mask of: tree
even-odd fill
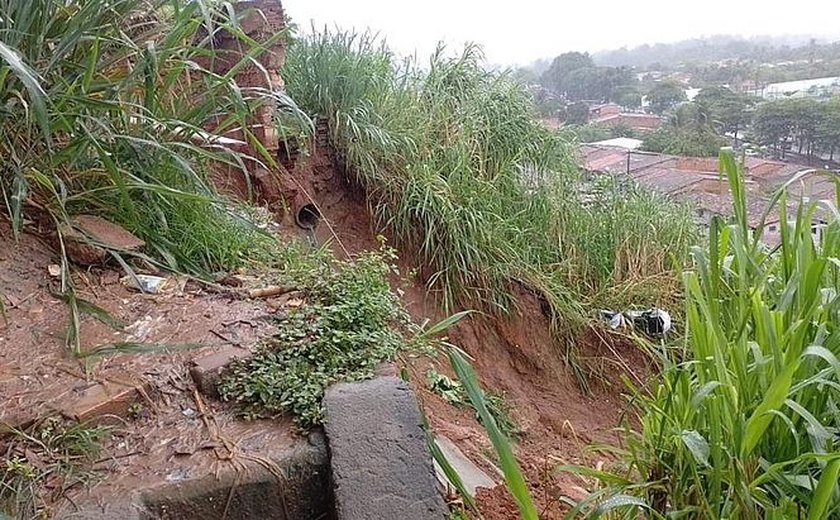
[[[796,118],[789,100],[781,99],[758,104],[753,119],[752,130],[757,141],[761,144],[773,147],[775,154],[779,155],[779,149],[783,158],[786,145],[796,126]]]
[[[824,104],[822,117],[817,128],[816,138],[817,146],[821,151],[829,153],[829,160],[833,161],[835,152],[840,146],[840,97],[827,102]]]
[[[529,88],[529,91],[533,97],[536,110],[538,115],[543,118],[552,118],[563,119],[565,112],[565,103],[551,91],[538,85]]]
[[[614,91],[614,101],[621,106],[625,108],[634,109],[641,107],[642,96],[637,86],[633,85],[620,85]]]
[[[589,123],[591,124],[579,125],[570,125],[567,127],[575,136],[578,143],[589,143],[601,141],[612,138],[610,129],[602,125]]]
[[[715,156],[726,142],[717,132],[713,124],[708,108],[704,105],[696,103],[683,103],[669,112],[662,127],[651,133],[646,135],[642,145],[643,150],[679,155],[696,156]]]
[[[625,86],[633,85],[637,82],[633,70],[626,67],[600,67],[596,66],[589,55],[576,52],[569,52],[555,58],[551,66],[541,77],[541,84],[552,90],[557,94],[573,101],[590,100],[607,102],[615,99],[618,89]]]
[[[666,80],[656,83],[647,94],[646,98],[650,108],[656,114],[662,114],[679,103],[687,100],[684,88],[680,83]]]
[[[589,118],[589,105],[583,102],[576,102],[566,106],[565,121],[570,124],[582,125],[587,123]]]
[[[596,67],[589,53],[569,52],[560,55],[555,58],[548,70],[543,73],[541,77],[541,83],[546,87],[558,94],[565,95],[569,85],[569,77],[572,72],[584,69],[590,69]]]
[[[823,103],[811,98],[799,98],[786,101],[788,105],[786,109],[790,115],[793,125],[792,129],[794,137],[798,145],[798,153],[802,155],[804,147],[805,152],[809,157],[813,154],[813,150],[818,130],[821,124]]]
[[[708,107],[713,121],[719,132],[723,134],[732,133],[734,140],[737,144],[738,135],[750,122],[756,101],[753,97],[737,93],[725,87],[717,86],[702,89],[693,101]]]

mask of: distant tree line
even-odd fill
[[[706,38],[695,38],[667,44],[642,45],[631,49],[623,48],[594,54],[593,59],[598,65],[617,67],[626,66],[652,70],[672,70],[677,67],[694,64],[724,62],[736,58],[761,63],[805,61],[815,63],[830,61],[840,57],[840,42],[822,43],[809,36],[768,37],[747,39],[736,36],[719,35]]]
[[[840,99],[831,100],[808,98],[785,99],[768,101],[718,85],[705,87],[691,102],[687,100],[684,84],[671,80],[641,82],[630,67],[598,66],[588,53],[570,52],[557,56],[539,77],[531,71],[518,70],[521,78],[533,86],[539,114],[572,125],[582,142],[599,137],[605,138],[630,134],[620,129],[618,133],[598,130],[589,125],[590,104],[613,102],[627,109],[640,108],[644,95],[647,110],[663,116],[665,121],[658,130],[645,134],[643,147],[651,151],[684,155],[707,156],[716,155],[720,147],[729,143],[739,144],[746,139],[759,145],[765,146],[777,156],[783,158],[792,151],[806,156],[827,155],[831,161],[840,148]],[[832,53],[835,48],[840,52],[840,45],[818,46],[812,43],[811,52]],[[783,49],[776,55],[785,55]]]
[[[667,110],[664,124],[661,128],[645,136],[643,148],[652,151],[685,155],[708,156],[716,155],[720,147],[729,143],[739,144],[746,140],[770,149],[775,156],[782,158],[792,151],[805,156],[809,159],[818,154],[826,154],[831,161],[840,149],[840,98],[825,100],[813,98],[795,98],[766,101],[744,94],[736,93],[725,87],[712,87],[702,90],[692,102],[685,102],[674,105]]]
[[[638,107],[641,103],[641,94],[639,90],[639,83],[633,70],[628,67],[610,67],[596,66],[589,53],[569,52],[557,56],[539,78],[539,83],[559,97],[569,102],[585,101],[614,102],[627,107]]]
[[[811,157],[816,154],[827,154],[830,160],[834,159],[835,154],[840,148],[840,98],[825,100],[810,98],[796,98],[775,100],[762,103],[756,107],[751,130],[752,137],[761,144],[771,147],[778,156],[784,158],[787,152],[791,151]]]

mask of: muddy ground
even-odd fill
[[[88,316],[82,322],[82,350],[118,340],[172,344],[199,343],[206,346],[165,354],[120,354],[91,358],[87,368],[68,355],[63,341],[67,323],[67,305],[50,294],[58,282],[48,271],[57,257],[42,236],[26,234],[15,244],[7,224],[0,222],[0,284],[7,300],[8,327],[0,323],[0,421],[22,426],[46,415],[72,411],[85,391],[97,382],[144,383],[149,391],[149,401],[117,426],[99,466],[101,478],[94,483],[92,493],[103,501],[141,483],[184,478],[230,463],[232,458],[257,453],[267,443],[291,443],[293,431],[289,420],[242,422],[225,404],[199,398],[187,370],[192,359],[227,346],[250,349],[271,330],[263,318],[276,311],[276,301],[243,299],[191,282],[175,283],[173,289],[160,295],[143,295],[128,289],[120,282],[121,272],[110,266],[76,271],[75,277],[80,295],[102,307],[127,324],[125,331],[115,331]],[[560,463],[597,465],[607,458],[582,451],[591,442],[617,442],[613,432],[627,408],[620,376],[626,373],[632,380],[643,381],[651,374],[644,357],[630,342],[603,332],[584,333],[577,348],[600,374],[588,393],[583,394],[550,335],[548,323],[538,298],[523,288],[518,288],[517,308],[508,316],[472,315],[449,330],[449,339],[471,355],[484,387],[504,394],[523,433],[514,447],[544,518],[559,518],[566,507],[557,499],[562,495],[581,498],[588,483],[580,477],[553,471]],[[315,236],[320,244],[328,240],[339,257],[379,246],[375,236],[389,233],[373,225],[363,191],[349,182],[326,153],[299,160],[293,176],[315,200],[324,219]],[[453,440],[470,458],[496,479],[491,445],[470,410],[452,406],[426,388],[425,373],[431,367],[451,376],[446,363],[425,357],[405,356],[399,361],[408,367],[412,384],[435,432]],[[442,319],[444,314],[419,280],[395,280],[411,313],[417,321]],[[503,485],[477,494],[485,519],[517,518],[515,506]],[[400,272],[409,273],[420,267],[411,252],[402,251]],[[210,424],[199,418],[201,406],[214,421]]]

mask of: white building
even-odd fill
[[[836,77],[829,77],[806,80],[800,80],[769,84],[761,90],[761,96],[767,99],[791,98],[826,95],[829,95],[840,92],[840,76]]]

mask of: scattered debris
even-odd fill
[[[125,327],[124,331],[129,334],[127,339],[139,342],[143,342],[147,340],[153,332],[165,325],[165,321],[164,317],[160,316],[153,318],[149,315],[146,316]]]
[[[299,307],[304,304],[304,300],[301,298],[291,298],[286,302],[285,306],[290,308],[294,308]]]
[[[244,284],[244,280],[240,277],[233,274],[227,273],[220,273],[216,275],[214,281],[219,284],[224,286],[233,287],[240,287]]]
[[[48,267],[48,272],[51,278],[52,277],[59,277],[61,273],[61,269],[59,265],[55,264],[50,264]]]
[[[125,276],[119,280],[125,287],[141,291],[141,292],[149,294],[158,294],[171,284],[171,279],[169,278],[142,274],[138,274],[134,276]]]
[[[297,290],[297,287],[277,286],[268,286],[268,287],[252,289],[248,292],[248,298],[264,298],[277,296]]]
[[[192,473],[190,468],[186,467],[179,467],[168,474],[165,478],[166,481],[179,481],[188,479]]]
[[[658,308],[652,308],[644,311],[629,310],[622,313],[604,309],[599,310],[601,315],[608,323],[611,329],[617,329],[629,327],[640,330],[650,337],[661,337],[671,329],[671,318],[668,312]]]

